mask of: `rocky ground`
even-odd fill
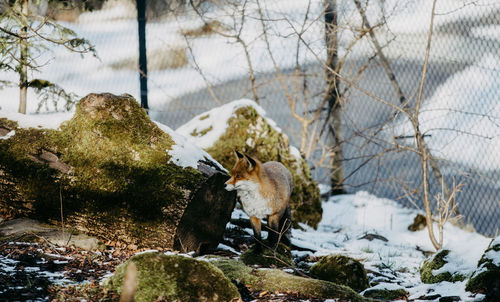
[[[28,237],[22,236],[19,240],[7,241],[0,243],[0,294],[2,300],[11,301],[31,300],[36,301],[75,301],[83,298],[92,301],[100,300],[109,301],[115,301],[119,299],[118,294],[104,291],[98,287],[100,280],[114,272],[116,266],[122,263],[135,254],[144,251],[132,249],[118,245],[114,242],[108,241],[101,250],[90,251],[72,246],[58,247],[42,236],[32,235],[29,242],[23,241]],[[233,258],[248,249],[251,243],[251,237],[240,227],[234,227],[226,231],[223,244],[219,249],[208,252],[211,254]],[[291,292],[280,292],[256,291],[241,285],[237,287],[244,301],[300,301],[307,298],[311,301],[320,301]],[[304,275],[303,270],[295,269],[295,274]],[[84,288],[76,285],[83,283],[87,284]]]

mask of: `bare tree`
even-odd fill
[[[69,51],[83,54],[89,52],[96,54],[94,49],[90,42],[77,36],[75,32],[57,23],[46,15],[38,14],[34,9],[30,9],[30,2],[26,0],[20,0],[12,1],[4,0],[0,3],[2,11],[0,18],[1,23],[0,28],[0,63],[0,69],[17,72],[19,76],[18,86],[20,90],[19,113],[26,113],[27,99],[27,91],[29,87],[34,89],[41,97],[39,107],[47,103],[50,98],[56,105],[59,98],[65,100],[67,109],[74,104],[75,95],[66,91],[57,85],[46,80],[40,79],[28,80],[28,70],[36,70],[50,62],[41,63],[37,62],[40,53],[47,50],[50,45],[65,47]],[[49,1],[57,5],[56,1]]]

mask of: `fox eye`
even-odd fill
[[[240,174],[236,174],[236,176],[235,177],[239,179],[240,177],[241,179],[241,175]]]

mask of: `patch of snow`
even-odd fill
[[[320,192],[321,195],[329,192],[330,190],[331,192],[331,185],[323,183],[318,183],[318,185]]]
[[[239,108],[250,106],[254,108],[260,116],[266,119],[269,125],[281,133],[281,130],[274,121],[266,117],[265,110],[254,101],[247,99],[241,99],[239,100],[233,101],[198,115],[183,125],[176,129],[177,132],[188,138],[191,142],[204,149],[211,147],[225,132],[228,126],[228,122],[229,120]]]
[[[438,269],[432,270],[432,275],[436,276],[445,273],[449,273],[453,275],[457,273],[467,276],[471,274],[475,270],[475,265],[470,265],[471,263],[465,259],[462,258],[463,256],[451,249],[449,253],[444,259],[445,263],[442,267]]]
[[[147,253],[151,253],[158,252],[158,250],[154,249],[149,249],[151,250],[147,250],[134,253],[134,255],[139,255]]]
[[[0,110],[0,118],[6,118],[12,121],[17,121],[19,128],[38,128],[57,129],[64,122],[70,120],[74,116],[74,112],[56,112],[50,113],[28,114],[22,114],[5,110]]]
[[[500,251],[490,250],[484,254],[485,258],[490,259],[495,266],[500,267]]]
[[[306,226],[301,230],[292,228],[292,243],[299,247],[312,250],[311,256],[321,256],[338,253],[362,260],[366,269],[370,271],[381,272],[383,276],[370,275],[372,279],[380,283],[399,284],[394,286],[398,288],[404,287],[410,294],[412,299],[428,294],[428,290],[432,290],[443,296],[460,296],[463,301],[473,301],[475,298],[465,291],[465,282],[450,283],[446,282],[430,285],[422,284],[419,275],[419,269],[426,258],[421,251],[434,251],[428,235],[427,229],[411,233],[407,228],[417,214],[423,212],[417,210],[404,208],[392,200],[376,197],[366,192],[359,192],[355,194],[333,196],[323,203],[323,218],[316,230]],[[454,273],[458,272],[468,274],[476,268],[479,259],[491,240],[477,233],[468,232],[450,224],[446,224],[444,228],[444,247],[452,251],[449,258],[450,264],[443,269]],[[376,234],[385,237],[389,241],[360,239],[367,234]]]
[[[11,131],[4,136],[2,136],[1,135],[0,140],[10,139],[9,138],[15,135],[15,130],[13,130]]]
[[[417,299],[424,295],[440,295],[441,297],[456,296],[460,297],[460,301],[468,302],[477,301],[482,301],[483,294],[474,295],[466,291],[465,292],[465,288],[467,280],[464,281],[451,283],[444,281],[439,283],[433,284],[425,284],[421,283],[414,286],[406,289],[411,295],[407,298],[411,301],[415,300],[422,301]]]
[[[491,246],[500,245],[500,236],[497,236],[497,237],[493,239],[490,245]]]
[[[296,158],[299,159],[303,158],[302,157],[299,150],[295,147],[291,145],[290,146],[290,154]]]
[[[167,126],[158,122],[154,123],[163,131],[170,135],[173,140],[175,144],[173,145],[171,150],[166,150],[171,157],[170,161],[175,164],[184,168],[191,167],[197,169],[199,162],[207,159],[215,163],[221,170],[226,171],[220,164],[216,161],[206,152],[191,142],[187,140],[187,138],[180,134],[176,132]]]
[[[221,243],[219,243],[219,246],[218,244],[217,249],[223,250],[227,250],[238,255],[241,255],[241,252],[236,251],[235,249],[231,247]]]

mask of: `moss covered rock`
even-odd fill
[[[145,112],[130,95],[118,96],[110,94],[90,94],[77,103],[75,115],[56,129],[24,129],[5,119],[0,119],[0,128],[15,131],[15,135],[0,141],[0,172],[7,181],[0,182],[0,214],[12,216],[26,216],[47,221],[60,221],[60,210],[64,211],[65,223],[84,233],[141,247],[197,249],[202,244],[215,247],[223,232],[235,203],[235,194],[224,190],[223,184],[227,177],[210,156],[200,149],[180,139],[167,127],[153,123]],[[187,163],[182,156],[183,148],[197,154],[199,158]],[[204,232],[192,232],[200,229]]]
[[[454,282],[466,280],[466,276],[456,272],[451,272],[447,271],[441,272],[437,271],[440,269],[447,263],[448,263],[447,258],[451,250],[442,250],[437,253],[425,261],[420,269],[420,277],[422,282],[430,284],[433,283],[438,283],[443,281]]]
[[[199,115],[189,122],[176,130],[190,138],[194,143],[203,148],[229,171],[235,164],[234,149],[255,157],[263,162],[272,161],[278,161],[284,164],[292,173],[293,183],[293,190],[291,200],[292,215],[295,227],[300,221],[316,228],[321,219],[322,211],[319,190],[316,182],[312,179],[308,165],[295,148],[290,146],[288,137],[279,130],[273,121],[266,118],[264,110],[254,102],[249,100],[242,100],[233,102]],[[228,121],[225,125],[221,121]]]
[[[333,282],[339,284],[346,285],[359,292],[367,288],[369,285],[368,277],[363,265],[358,261],[349,257],[341,255],[330,255],[321,258],[318,262],[311,267],[310,271],[310,275],[316,278]]]
[[[384,284],[386,285],[378,285],[372,288],[367,289],[362,293],[364,297],[380,300],[386,301],[401,300],[406,300],[405,298],[409,295],[407,291],[403,288],[397,285]]]
[[[471,276],[466,285],[466,290],[472,292],[485,294],[485,301],[500,301],[500,236],[494,239],[488,248],[484,253],[478,263],[478,267]]]
[[[255,290],[271,292],[287,292],[294,293],[311,298],[333,299],[337,298],[341,301],[365,301],[365,299],[350,288],[327,281],[301,277],[289,274],[278,269],[253,269],[238,261],[224,258],[221,258],[210,261],[216,266],[231,280]]]
[[[252,246],[249,250],[245,251],[240,257],[243,262],[247,265],[259,265],[265,267],[293,267],[295,266],[290,249],[290,248],[280,242],[275,250],[268,247],[263,247],[262,251],[257,251],[256,245]]]
[[[160,298],[169,301],[232,301],[241,298],[236,287],[217,267],[206,261],[202,261],[187,257],[175,255],[167,255],[160,253],[144,253],[133,257],[123,264],[118,267],[114,275],[105,281],[105,287],[112,291],[116,291],[122,295],[124,281],[128,265],[132,262],[135,264],[137,271],[135,297],[135,301],[139,302],[143,301],[145,302],[154,301]]]

